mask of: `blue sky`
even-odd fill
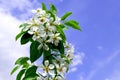
[[[11,76],[10,77],[9,73],[13,66],[13,63],[18,57],[28,55],[29,51],[29,44],[28,44],[24,46],[20,46],[19,42],[15,42],[14,38],[17,33],[19,32],[18,25],[25,21],[26,20],[31,17],[31,10],[40,7],[40,2],[44,2],[48,5],[49,3],[53,3],[58,9],[58,15],[61,16],[66,12],[69,11],[73,12],[72,16],[68,19],[73,19],[78,21],[79,22],[82,29],[82,32],[75,30],[71,29],[65,32],[67,37],[67,40],[72,43],[75,47],[75,58],[73,64],[71,65],[70,72],[66,75],[67,79],[68,80],[120,80],[120,50],[120,36],[119,38],[120,30],[120,4],[119,6],[120,2],[119,0],[33,0],[0,0],[0,39],[1,43],[0,48],[0,80],[14,80],[15,75]]]

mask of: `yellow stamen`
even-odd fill
[[[43,18],[39,21],[41,22],[44,22],[45,20]]]
[[[58,67],[58,71],[61,72],[63,71],[61,66],[59,69]]]
[[[54,25],[53,22],[50,22],[50,26],[53,26]]]
[[[44,69],[47,73],[49,71],[49,67],[47,66],[45,66]]]
[[[38,36],[38,32],[36,31],[35,33],[34,31],[34,35]]]

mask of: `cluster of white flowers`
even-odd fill
[[[70,65],[74,56],[73,52],[74,54],[74,47],[70,44],[67,43],[67,41],[64,45],[65,49],[65,55],[57,54],[53,53],[55,54],[54,57],[55,58],[52,62],[52,64],[50,64],[49,60],[45,60],[44,63],[39,66],[39,67],[43,69],[43,75],[42,73],[38,79],[39,80],[65,80],[64,74],[68,71],[69,67],[69,63]]]
[[[64,39],[61,37],[61,33],[58,32],[57,29],[56,25],[60,25],[62,24],[61,22],[61,18],[59,18],[55,13],[53,18],[52,14],[46,11],[41,9],[40,7],[39,9],[35,10],[32,11],[36,14],[30,19],[30,20],[26,22],[27,24],[28,25],[23,27],[22,31],[26,32],[30,35],[32,35],[32,40],[35,41],[39,42],[40,43],[38,47],[38,50],[42,49],[42,48],[48,51],[49,49],[50,51],[50,48],[48,44],[46,43],[50,43],[56,46],[59,46],[58,43]],[[68,71],[69,67],[70,63],[71,64],[74,54],[73,56],[74,52],[74,47],[72,45],[65,41],[65,43],[63,40],[64,54],[62,54],[59,52],[51,51],[51,53],[54,59],[53,58],[51,63],[49,60],[42,61],[44,62],[40,65],[39,64],[39,68],[42,68],[43,70],[44,75],[42,74],[39,75],[38,80],[65,80],[64,74]]]
[[[60,25],[61,23],[61,19],[57,16],[54,14],[54,17],[50,17],[53,15],[51,14],[50,13],[45,11],[46,10],[42,10],[41,8],[36,9],[38,10],[33,10],[33,14],[34,12],[35,14],[30,20],[25,23],[29,24],[23,28],[23,31],[27,31],[30,35],[33,35],[32,39],[35,41],[37,41],[41,43],[38,48],[39,49],[42,47],[44,47],[44,49],[49,50],[49,48],[47,44],[45,43],[51,43],[56,45],[57,46],[60,40],[62,40],[61,36],[60,38],[60,34],[61,33],[57,32],[55,24],[56,25]]]
[[[75,28],[73,29],[81,30],[78,22],[74,20],[67,20],[65,19],[73,13],[71,12],[66,12],[60,19],[57,15],[57,11],[56,7],[52,4],[50,4],[50,9],[47,9],[45,4],[43,2],[42,4],[42,8],[39,8],[36,10],[31,11],[34,13],[33,17],[31,18],[27,21],[19,26],[19,28],[22,28],[21,32],[16,36],[16,40],[20,38],[21,38],[20,42],[22,46],[23,45],[29,42],[31,42],[30,49],[30,57],[20,57],[15,63],[16,66],[14,68],[11,73],[12,74],[21,66],[23,66],[18,74],[16,78],[18,78],[22,80],[34,80],[32,79],[39,80],[66,80],[65,75],[68,71],[69,70],[69,66],[72,62],[74,55],[74,49],[73,45],[72,45],[66,41],[66,37],[64,33],[64,30],[67,30],[69,26],[70,27]],[[42,57],[42,63],[36,65],[36,64],[33,63],[40,58]],[[41,69],[42,71],[42,72],[37,70]],[[31,62],[28,62],[29,61]]]

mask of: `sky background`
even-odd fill
[[[48,5],[48,4],[52,3],[57,7],[58,11],[58,16],[62,16],[65,12],[70,11],[74,13],[69,18],[69,19],[73,19],[79,22],[82,29],[82,32],[75,30],[71,29],[65,32],[67,37],[67,40],[75,46],[75,57],[73,63],[70,67],[69,73],[66,75],[67,79],[68,80],[120,80],[120,28],[120,1],[118,0],[0,0],[0,80],[15,80],[15,74],[11,76],[10,77],[10,72],[14,66],[14,64],[15,60],[21,56],[29,56],[29,44],[22,46],[20,45],[19,41],[15,42],[15,35],[20,31],[18,27],[18,26],[26,20],[30,18],[32,14],[31,11],[32,9],[36,9],[41,6],[41,2],[43,2]]]

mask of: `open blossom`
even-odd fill
[[[50,39],[48,41],[56,45],[57,47],[59,42],[59,41],[63,39],[60,37],[60,33],[54,33],[56,34],[52,34],[50,35]]]
[[[56,59],[54,60],[53,61],[54,65],[60,65],[60,64],[65,62],[65,60],[59,55],[58,55],[54,57]]]
[[[40,8],[39,8],[35,10],[32,10],[33,13],[37,15],[35,16],[44,16],[42,15],[46,14],[45,10],[43,10]]]
[[[68,51],[66,55],[67,59],[67,60],[71,61],[74,57],[74,54],[70,52],[72,51]]]
[[[74,46],[71,44],[67,42],[65,43],[64,44],[66,56],[69,60],[73,59],[74,55]]]
[[[53,18],[50,18],[48,23],[45,25],[49,27],[50,31],[55,32],[56,31],[55,22],[54,23]]]
[[[60,65],[56,64],[57,73],[61,75],[62,77],[64,74],[67,70],[67,68],[66,63],[61,63]]]
[[[43,24],[49,21],[50,14],[47,14],[46,11],[45,11],[41,9],[38,9],[35,11],[36,15],[35,17],[39,24]]]
[[[70,49],[66,51],[66,56],[68,60],[72,60],[74,56],[74,47],[71,47]]]
[[[48,75],[46,74],[53,75],[54,75],[54,71],[53,68],[54,70],[54,65],[49,63],[48,59],[47,61],[46,59],[44,62],[44,66],[43,64],[39,66],[42,68],[43,68],[45,74]]]
[[[54,24],[60,25],[61,21],[61,17],[60,19],[58,16],[56,16],[56,20],[55,20]]]
[[[29,31],[27,32],[32,35],[34,36],[31,38],[35,41],[36,40],[39,38],[40,38],[40,33],[39,35],[38,27],[31,27]]]
[[[53,34],[52,29],[51,31],[51,27],[46,25],[43,30],[44,31],[46,35],[51,36],[49,35]]]
[[[40,24],[44,24],[44,23],[48,22],[48,19],[44,16],[42,17],[41,17],[38,19]]]
[[[46,45],[47,41],[48,43],[47,36],[46,36],[42,38],[40,38],[36,41],[40,42],[40,46],[39,44],[38,49],[41,49],[42,47],[46,50],[49,50],[49,48],[47,44]]]
[[[24,26],[22,30],[24,31],[28,31],[31,27],[37,26],[36,27],[39,25],[37,21],[35,20],[37,19],[32,18],[28,21],[24,23],[27,23],[29,25],[25,26]]]

